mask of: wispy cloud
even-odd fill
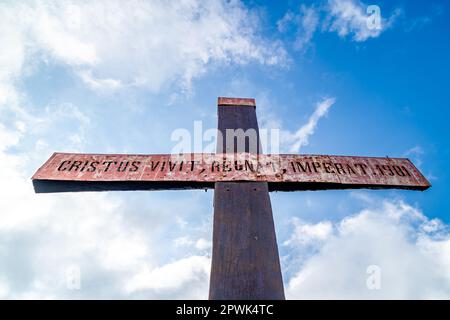
[[[387,18],[383,18],[383,13],[380,8],[380,25],[378,26],[372,25],[369,20],[369,15],[367,11],[368,7],[369,6],[357,0],[329,0],[327,8],[328,14],[328,23],[327,30],[337,33],[340,37],[345,37],[348,35],[352,35],[352,39],[358,42],[365,41],[370,38],[376,38],[384,31],[388,29],[399,14],[400,11],[396,10]]]
[[[418,167],[421,167],[423,163],[424,150],[423,149],[420,145],[417,145],[407,150],[403,155],[405,157],[412,157]]]
[[[319,25],[319,13],[317,9],[313,7],[308,7],[302,4],[300,7],[300,11],[299,14],[293,13],[292,11],[288,11],[277,23],[278,30],[281,32],[285,32],[289,29],[290,25],[294,25],[296,29],[296,36],[294,44],[294,49],[301,50],[305,49],[312,39],[315,32]]]
[[[301,148],[309,144],[309,139],[314,133],[316,129],[318,123],[321,118],[325,116],[330,108],[335,102],[336,98],[327,98],[320,101],[316,104],[315,111],[311,115],[306,123],[295,132],[293,133],[286,131],[282,131],[282,139],[283,143],[289,144],[289,152],[299,152]]]
[[[444,12],[444,7],[442,4],[434,3],[429,5],[431,6],[424,12],[421,12],[422,15],[414,17],[406,18],[406,12],[404,18],[405,18],[403,22],[404,30],[407,32],[419,31],[424,28],[431,25],[433,21],[441,16]]]
[[[329,0],[322,3],[310,6],[301,5],[298,13],[289,11],[278,21],[277,25],[280,32],[286,32],[293,26],[296,30],[294,44],[294,49],[300,50],[304,50],[309,47],[316,31],[337,33],[339,37],[345,38],[349,36],[353,41],[362,42],[379,36],[385,31],[390,28],[402,11],[398,9],[394,10],[389,16],[380,11],[379,25],[375,27],[372,14],[367,11],[369,6],[358,0]]]
[[[83,81],[90,87],[95,90],[100,91],[105,91],[114,90],[118,89],[122,87],[122,84],[120,80],[112,79],[108,78],[102,79],[96,78],[92,75],[92,71],[90,70],[86,70],[88,71],[79,71],[78,74]]]

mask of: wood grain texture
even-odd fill
[[[285,298],[270,199],[267,182],[215,182],[214,209],[213,247],[209,298],[218,300],[227,299],[234,300],[238,299],[257,300],[275,299],[280,300]],[[225,130],[240,128],[244,130],[251,128],[258,130],[256,115],[255,109],[244,106],[218,106],[218,128],[226,138]],[[227,149],[226,152],[248,152],[249,144],[245,144],[246,150]],[[218,145],[218,150],[226,150],[225,145]],[[258,148],[258,153],[262,149]]]
[[[210,299],[284,299],[284,293],[273,219],[267,183],[253,182],[225,182],[216,184],[214,198],[213,257],[212,265],[210,291]]]

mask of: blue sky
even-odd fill
[[[262,1],[236,2],[211,1],[207,4],[194,0],[175,3],[137,1],[126,7],[120,1],[72,2],[3,1],[0,5],[0,235],[0,298],[206,298],[208,290],[213,191],[127,192],[84,194],[34,195],[29,178],[53,151],[112,153],[170,153],[176,142],[170,139],[173,131],[182,127],[193,131],[194,121],[201,121],[204,129],[217,127],[217,96],[255,97],[260,127],[281,129],[281,151],[300,153],[408,157],[421,169],[433,186],[425,192],[397,191],[326,191],[271,194],[286,292],[289,298],[450,298],[450,204],[446,196],[446,181],[450,180],[446,162],[450,148],[447,124],[450,91],[448,87],[450,38],[448,1],[387,1],[363,2],[352,0],[266,2]],[[367,29],[367,5],[378,5],[381,11],[381,29]],[[380,266],[381,288],[373,291],[366,286],[368,265]],[[327,100],[326,112],[312,124],[312,117]],[[80,275],[81,288],[69,287],[74,272]]]

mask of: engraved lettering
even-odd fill
[[[115,161],[105,161],[104,160],[103,165],[106,165],[106,169],[105,167],[104,172],[107,172],[109,169],[112,163],[117,164],[117,162]]]
[[[168,162],[169,170],[170,171],[172,172],[175,168],[177,164],[177,163],[176,161],[172,163],[172,161],[170,161]]]
[[[160,163],[160,161],[156,161],[156,163],[153,161],[151,161],[151,167],[150,165],[151,171],[155,171],[158,167]]]
[[[74,161],[70,167],[69,170],[70,171],[75,168],[74,172],[75,170],[76,172],[79,168],[79,167],[82,163],[82,161]]]
[[[338,174],[346,174],[346,173],[341,163],[335,163],[334,165]]]
[[[353,174],[357,175],[357,173],[355,169],[350,165],[352,164],[346,164],[347,173],[348,172],[350,173],[348,174]]]
[[[215,172],[214,171],[215,168],[219,173],[220,169],[220,163],[217,161],[213,161],[211,165],[211,172]]]
[[[410,172],[409,172],[405,166],[403,166],[401,167],[403,171],[406,175],[411,176]]]
[[[64,167],[63,169],[63,167],[66,163],[67,165],[71,163],[71,161],[69,160],[64,160],[66,161],[62,161],[57,170],[60,171],[66,171],[67,169],[67,167]]]
[[[253,162],[252,164],[249,160],[245,160],[245,171],[248,171],[249,168],[251,172],[254,172],[254,167]]]
[[[125,163],[122,161],[121,161],[117,169],[118,172],[124,172],[127,168],[129,164],[129,161],[126,161]]]
[[[313,162],[312,164],[315,172],[317,173],[319,168],[321,168],[321,166],[319,162]]]
[[[83,166],[80,171],[81,172],[83,172],[86,167],[88,166],[89,162],[90,161],[85,161],[84,165]]]
[[[308,162],[305,163],[305,166],[303,166],[301,162],[296,162],[296,165],[299,172],[301,171],[304,172],[311,172],[309,173],[313,172],[311,170],[310,163]],[[295,172],[295,169],[294,170]]]
[[[362,174],[367,175],[366,169],[367,167],[367,165],[363,163],[356,163],[353,165],[357,168],[359,168],[362,173]]]
[[[139,169],[139,165],[142,163],[139,161],[133,161],[131,164],[131,169],[130,167],[129,172],[135,172]]]
[[[96,168],[97,165],[101,163],[97,161],[92,161],[94,162],[91,162],[89,166],[86,170],[88,172],[95,172]]]
[[[332,163],[330,162],[327,162],[323,163],[323,166],[327,174],[328,173],[335,173],[335,172],[332,168]]]
[[[394,165],[393,168],[395,172],[398,176],[405,176],[405,174],[399,166]]]
[[[227,160],[223,161],[223,172],[228,172],[232,170],[231,163],[230,161],[225,161]]]
[[[388,165],[383,165],[382,168],[387,171],[388,171],[388,175],[390,176],[394,176],[395,175],[390,166]]]

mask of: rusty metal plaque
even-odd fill
[[[381,189],[396,188],[401,189],[424,190],[430,187],[429,183],[408,158],[388,158],[318,155],[268,155],[243,153],[239,154],[220,154],[142,155],[54,153],[46,163],[32,177],[36,192],[92,191],[111,190],[152,190],[213,188],[215,182],[236,181],[251,181],[268,182],[270,191],[282,191],[363,188]]]
[[[223,97],[219,97],[218,100],[218,106],[243,106],[256,107],[255,99],[251,98],[233,98]]]

